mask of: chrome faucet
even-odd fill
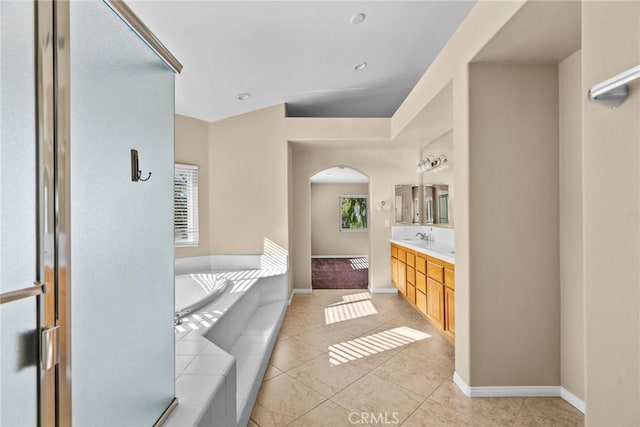
[[[417,232],[416,237],[420,237],[420,239],[424,241],[425,240],[427,240],[427,236],[426,233]]]

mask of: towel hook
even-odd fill
[[[149,172],[146,178],[141,178],[143,172],[139,168],[139,162],[138,151],[134,149],[131,149],[131,180],[134,182],[143,181],[141,182],[148,181],[153,173]]]

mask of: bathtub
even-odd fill
[[[210,272],[197,273],[180,275],[175,276],[175,312],[178,319],[208,304],[223,293],[231,281],[223,276]]]

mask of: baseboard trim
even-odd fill
[[[472,398],[493,397],[559,397],[563,399],[583,413],[586,411],[586,407],[585,402],[561,386],[483,386],[471,387],[454,371],[453,381],[465,395]]]
[[[389,287],[391,288],[369,288],[370,293],[377,294],[397,294],[397,288],[393,287]]]
[[[341,259],[358,258],[368,258],[368,255],[318,255],[310,257],[313,259],[318,259],[337,258]]]
[[[288,300],[288,305],[291,305],[293,298],[294,295],[297,294],[312,294],[312,289],[302,289],[294,288],[292,291]]]
[[[560,395],[561,399],[562,398],[573,406],[584,414],[586,411],[586,405],[584,401],[578,397],[568,390],[561,386]]]
[[[463,393],[466,397],[471,397],[471,393],[470,388],[463,379],[459,376],[457,372],[454,371],[453,377],[453,381]]]

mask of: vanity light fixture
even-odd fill
[[[357,71],[358,71],[362,70],[368,66],[368,63],[366,62],[362,62],[354,66],[354,70]]]
[[[448,168],[448,161],[445,155],[435,156],[429,155],[420,161],[417,166],[417,173],[423,173],[431,171],[438,172],[444,170]]]
[[[366,16],[364,13],[358,13],[351,17],[350,21],[352,25],[357,25],[361,23],[365,20]]]
[[[237,99],[241,101],[244,101],[249,99],[252,95],[249,93],[241,93],[237,95]]]

